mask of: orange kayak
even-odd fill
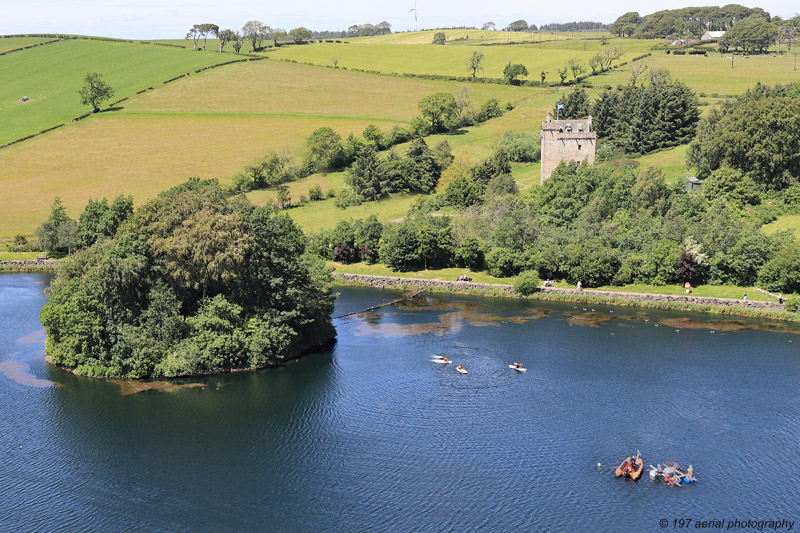
[[[615,476],[617,477],[626,476],[634,480],[638,480],[643,471],[643,460],[639,457],[628,456],[615,470]]]

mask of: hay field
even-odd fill
[[[162,82],[172,77],[206,66],[221,63],[231,58],[217,54],[200,54],[178,49],[129,43],[83,40],[65,40],[47,45],[0,56],[0,72],[8,73],[0,87],[0,145],[61,123],[89,110],[87,106],[81,104],[77,92],[87,72],[96,70],[115,89],[115,99],[133,94],[137,91]],[[18,101],[24,95],[32,100],[22,103]]]
[[[288,150],[300,156],[307,137],[317,127],[330,126],[344,136],[359,133],[371,122],[388,131],[395,124],[406,124],[417,112],[417,102],[424,96],[442,90],[457,90],[457,84],[420,80],[403,80],[271,61],[234,64],[185,78],[124,102],[120,111],[98,115],[3,150],[0,183],[3,196],[0,214],[0,237],[31,233],[47,215],[54,196],[60,195],[71,217],[78,215],[90,197],[114,196],[120,193],[132,193],[137,204],[190,177],[219,178],[224,184],[247,164],[273,151]],[[514,87],[485,85],[473,96],[478,103],[493,96],[505,101],[533,91]]]
[[[740,94],[752,87],[759,81],[765,84],[783,83],[800,81],[800,65],[794,70],[794,57],[787,55],[752,55],[743,60],[738,55],[734,60],[734,68],[731,68],[731,55],[710,54],[706,56],[685,56],[667,55],[662,52],[654,52],[652,56],[642,60],[636,64],[646,64],[651,68],[667,68],[674,78],[682,80],[691,88],[702,95],[722,95],[731,96]],[[594,86],[624,84],[628,83],[631,65],[626,66],[589,79]]]
[[[560,81],[557,69],[564,67],[569,60],[578,59],[588,71],[588,61],[597,51],[589,49],[585,51],[555,48],[549,49],[539,49],[537,45],[491,46],[444,46],[428,44],[410,45],[386,44],[368,44],[366,40],[361,44],[345,44],[318,43],[300,46],[289,46],[269,50],[268,55],[272,58],[297,61],[330,67],[333,58],[338,58],[338,67],[351,69],[355,68],[387,73],[432,74],[458,76],[471,76],[466,66],[467,58],[476,50],[484,54],[483,69],[477,76],[489,78],[503,78],[503,69],[508,61],[525,65],[529,72],[528,80],[540,81],[540,71],[547,72],[547,81]],[[619,61],[628,60],[636,54],[628,49]]]

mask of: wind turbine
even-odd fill
[[[417,17],[418,13],[417,0],[415,0],[414,6],[413,8],[409,10],[409,13],[413,12],[414,13],[415,23],[415,31],[417,31]]]

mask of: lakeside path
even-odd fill
[[[671,304],[684,304],[688,306],[710,306],[729,309],[734,308],[772,312],[785,312],[785,305],[775,302],[708,297],[613,291],[606,291],[587,289],[579,291],[575,289],[540,287],[532,298],[551,295],[565,295],[565,300],[578,301],[585,299],[589,301],[610,300],[609,303],[615,303],[619,300],[629,300],[631,306],[640,301],[644,307],[660,302]],[[455,292],[494,293],[516,295],[512,285],[451,281],[356,274],[351,274],[334,272],[333,275],[336,280],[349,284],[360,285],[378,288],[404,288],[437,289]]]

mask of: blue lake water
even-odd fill
[[[659,519],[788,519],[800,526],[800,386],[800,329],[696,314],[553,304],[447,296],[432,297],[335,320],[339,340],[331,353],[314,355],[275,369],[161,383],[122,383],[76,376],[46,363],[39,314],[49,276],[37,274],[3,274],[0,283],[0,530],[305,531],[660,531]],[[699,483],[677,489],[644,477],[638,482],[616,479],[608,468],[639,448],[647,465],[672,461],[693,466]],[[336,315],[397,298],[397,292],[340,287]],[[469,375],[430,361],[431,354],[442,354],[467,367]],[[520,375],[507,367],[518,360],[529,369]]]

